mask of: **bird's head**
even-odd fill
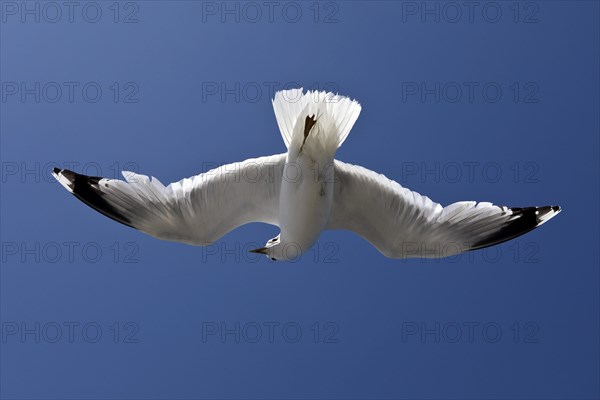
[[[281,240],[281,234],[267,241],[264,247],[259,248],[249,251],[253,253],[263,254],[271,260],[274,261],[289,261],[296,260],[301,254],[299,247],[292,244],[283,244]]]
[[[281,257],[278,258],[279,253],[280,235],[268,240],[264,247],[258,248],[249,251],[253,253],[263,254],[273,261],[281,260]]]

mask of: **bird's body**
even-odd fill
[[[295,258],[310,248],[327,225],[333,201],[334,185],[333,180],[327,178],[333,176],[333,170],[335,151],[337,147],[337,136],[333,127],[326,131],[316,115],[305,117],[305,122],[298,120],[292,142],[287,154],[280,191],[279,208],[280,244],[275,259],[290,259]],[[332,140],[333,144],[327,142]]]
[[[68,190],[88,205],[115,220],[161,239],[200,245],[212,243],[234,228],[250,222],[262,222],[279,226],[280,234],[266,243],[264,247],[254,250],[274,260],[291,260],[308,251],[324,229],[348,229],[360,234],[386,256],[394,258],[423,257],[443,257],[500,243],[520,235],[540,225],[561,211],[557,206],[514,208],[496,206],[491,203],[461,202],[444,207],[370,170],[335,160],[336,150],[346,139],[360,112],[360,104],[347,98],[323,92],[304,92],[300,88],[277,93],[273,102],[276,118],[284,141],[288,149],[287,153],[254,159],[233,164],[164,186],[155,178],[124,172],[125,181],[79,175],[71,171],[55,169],[54,176]]]
[[[333,181],[328,181],[325,177],[333,175],[333,157],[327,164],[319,164],[305,154],[299,154],[295,161],[290,161],[289,155],[284,170],[279,202],[279,226],[281,230],[280,238],[282,254],[278,259],[284,259],[293,258],[309,249],[314,243],[322,231],[326,229],[333,201]]]

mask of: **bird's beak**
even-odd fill
[[[263,248],[252,249],[254,250],[249,250],[249,252],[263,254],[267,255],[267,247],[261,247]]]

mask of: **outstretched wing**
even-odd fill
[[[261,222],[278,225],[279,195],[286,154],[279,154],[226,165],[196,176],[172,183],[166,187],[157,179],[129,172],[123,172],[126,181],[80,175],[68,170],[54,169],[53,175],[65,188],[86,204],[110,218],[160,239],[183,242],[194,245],[205,245],[215,241],[223,235],[239,226],[251,222]]]
[[[334,200],[327,229],[337,229],[350,230],[362,236],[387,257],[396,258],[431,258],[444,257],[501,243],[521,235],[537,227],[560,212],[560,207],[555,206],[515,208],[494,205],[490,203],[469,201],[453,203],[445,208],[426,197],[407,189],[382,175],[361,167],[335,160]]]

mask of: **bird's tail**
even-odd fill
[[[346,97],[323,91],[308,91],[303,94],[303,88],[278,91],[272,101],[275,114],[280,131],[287,148],[289,148],[293,140],[295,128],[298,123],[304,124],[308,117],[313,117],[322,126],[332,127],[323,131],[336,136],[333,139],[336,149],[342,145],[361,112],[361,105],[356,101]],[[296,129],[298,140],[302,142],[302,129]]]

